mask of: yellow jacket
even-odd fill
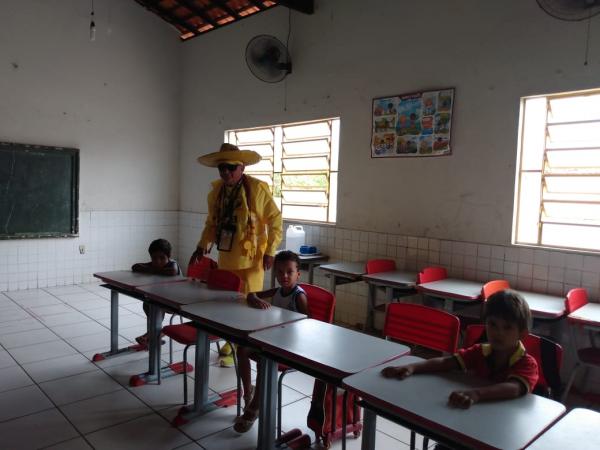
[[[241,200],[234,213],[237,219],[237,226],[231,251],[219,251],[219,268],[230,270],[240,270],[258,266],[262,268],[262,261],[263,255],[274,255],[282,239],[282,215],[272,197],[268,184],[245,174],[250,200],[246,201],[246,191],[243,187],[239,192]],[[203,232],[197,247],[206,249],[210,244],[216,244],[217,222],[217,203],[219,199],[219,193],[223,184],[223,180],[217,180],[212,183],[212,189],[208,195],[208,214]],[[250,226],[247,222],[250,214]]]

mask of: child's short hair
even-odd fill
[[[170,258],[171,256],[172,247],[170,243],[165,239],[157,239],[152,241],[148,249],[149,254],[151,255],[156,252],[160,252],[164,254]]]
[[[507,289],[492,294],[488,299],[485,304],[483,316],[484,322],[489,317],[498,317],[512,323],[516,323],[519,331],[529,330],[531,322],[531,313],[527,303],[521,294],[511,289]]]
[[[291,251],[287,250],[285,250],[277,253],[274,259],[274,268],[278,263],[282,262],[291,261],[295,262],[298,269],[299,269],[300,265],[300,261],[299,256],[295,253]]]

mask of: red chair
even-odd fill
[[[387,272],[396,270],[396,264],[394,260],[388,259],[372,259],[367,261],[366,266],[366,273],[371,274],[383,272]]]
[[[218,268],[217,262],[207,257],[203,257],[199,260],[196,260],[195,264],[189,266],[187,272],[187,277],[195,279],[202,281],[207,281],[210,271]]]
[[[438,351],[451,354],[455,353],[458,346],[460,322],[456,316],[442,310],[421,305],[402,303],[395,303],[388,306],[385,319],[384,330],[384,339],[392,339]],[[411,430],[411,443],[415,443],[415,432]],[[427,448],[428,439],[424,438],[423,448]]]
[[[417,284],[422,284],[436,281],[448,278],[447,277],[447,270],[442,267],[428,267],[421,270],[417,275]]]
[[[590,368],[600,368],[600,348],[596,347],[595,342],[594,333],[598,332],[598,327],[587,327],[585,322],[569,316],[567,319],[569,327],[570,335],[576,359],[576,362],[567,383],[561,399],[564,404],[566,400],[569,392],[581,367],[584,366],[585,370],[584,377],[584,385]],[[565,307],[567,314],[571,314],[588,303],[588,295],[586,290],[582,288],[577,288],[569,291],[565,301]],[[589,333],[590,346],[579,348],[577,334],[578,330],[587,330]]]
[[[306,293],[309,318],[332,324],[335,310],[335,297],[332,293],[325,289],[315,285],[300,283],[299,285]],[[278,379],[278,394],[277,417],[277,437],[281,437],[282,415],[282,393],[283,379],[285,375],[296,370],[283,364],[278,364],[278,371],[281,372]],[[238,375],[238,399],[241,397],[241,381]],[[239,406],[240,402],[238,401],[238,416],[240,412]]]
[[[510,289],[509,281],[505,280],[494,280],[486,283],[482,288],[482,298],[486,301],[489,297],[497,292],[508,289]]]
[[[185,346],[183,354],[184,396],[184,404],[187,404],[188,393],[187,380],[186,374],[188,365],[187,360],[187,352],[190,346],[195,345],[197,336],[197,328],[189,322],[181,324],[170,325],[163,328],[163,333],[167,336],[179,343]],[[213,269],[208,273],[207,286],[211,289],[215,289],[230,290],[240,292],[243,284],[240,278],[233,273],[220,269]],[[209,335],[210,342],[217,342],[221,340],[219,336]],[[237,359],[234,352],[233,356],[236,372],[237,374]]]
[[[384,327],[384,337],[442,352],[451,354],[455,353],[458,345],[460,323],[457,317],[445,311],[421,305],[404,303],[395,303],[389,305],[387,309]]]
[[[538,367],[539,379],[533,391],[535,394],[551,398],[558,398],[561,387],[560,370],[563,359],[563,350],[560,345],[544,337],[538,336],[534,334],[528,334],[522,342],[527,352],[536,360]],[[484,325],[469,325],[466,330],[464,347],[467,348],[478,343],[482,343],[487,341]]]
[[[461,321],[461,328],[464,329],[469,326],[475,324],[481,324],[485,305],[485,303],[490,296],[496,293],[510,288],[509,282],[505,280],[493,280],[488,282],[483,286],[481,295],[482,301],[475,305],[470,305],[463,308],[456,312],[457,315]]]

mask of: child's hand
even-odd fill
[[[271,304],[258,298],[256,295],[252,293],[248,295],[247,300],[248,305],[254,308],[261,309],[269,309],[271,306]]]
[[[389,378],[393,378],[404,379],[410,376],[414,373],[414,368],[410,364],[405,366],[389,366],[382,369],[381,373],[383,377]]]
[[[466,391],[453,391],[450,395],[448,401],[449,406],[463,409],[467,409],[474,404],[478,402],[479,396],[476,391],[472,390]]]

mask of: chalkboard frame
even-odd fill
[[[6,233],[0,228],[0,240],[43,238],[58,238],[79,237],[79,231],[79,149],[62,147],[47,146],[28,144],[5,142],[0,142],[0,150],[5,150],[8,146],[12,150],[29,153],[33,152],[47,154],[53,153],[54,154],[58,153],[66,156],[70,156],[71,166],[71,176],[70,191],[71,195],[70,224],[68,232],[52,232],[48,231],[13,233]]]

